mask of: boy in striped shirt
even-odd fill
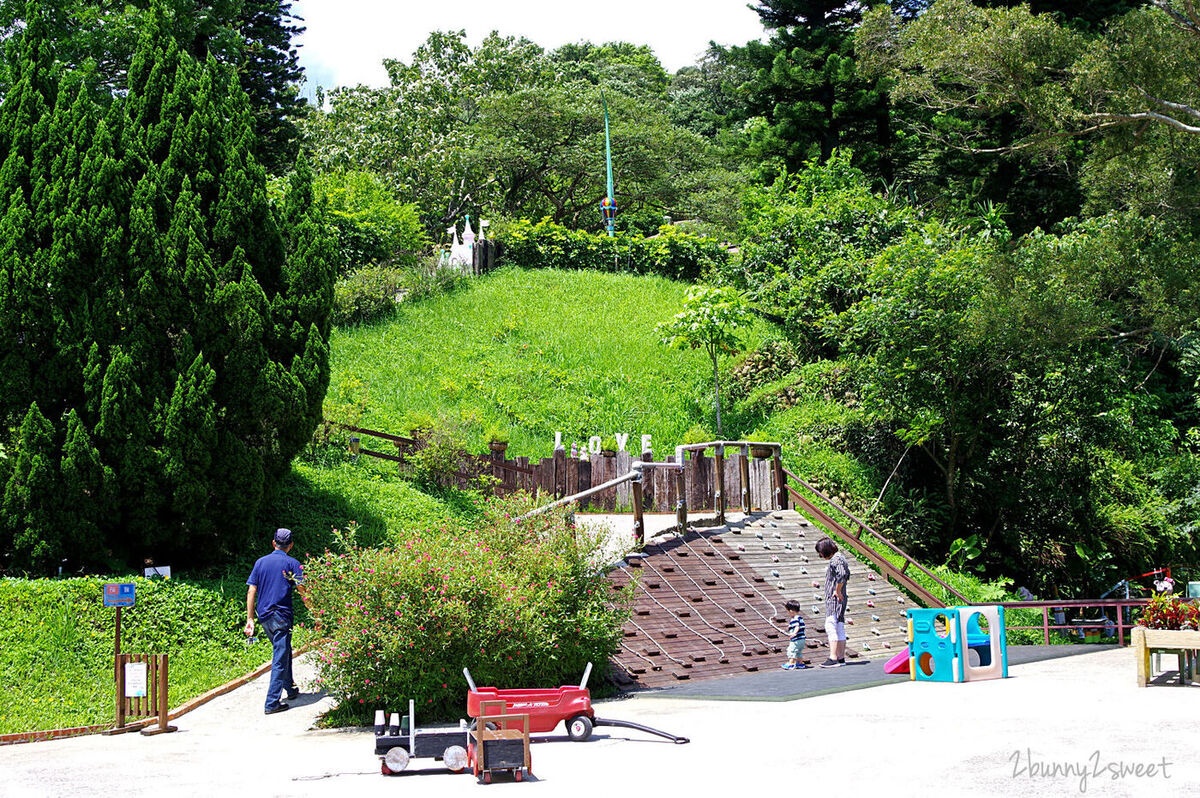
[[[787,661],[781,665],[782,669],[789,670],[806,669],[801,657],[805,646],[805,636],[806,632],[804,620],[800,615],[800,604],[794,600],[789,600],[784,605],[785,610],[791,615],[788,624],[789,643],[787,649]]]

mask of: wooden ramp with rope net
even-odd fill
[[[777,668],[786,660],[788,614],[782,604],[791,598],[799,602],[807,630],[806,662],[814,666],[828,657],[824,627],[823,587],[826,562],[816,554],[814,544],[825,532],[791,509],[754,513],[726,526],[687,531],[686,536],[672,535],[647,545],[641,556],[630,555],[608,575],[614,590],[635,582],[635,599],[612,669],[615,682],[624,689],[665,687],[687,680],[702,680]],[[877,572],[846,552],[852,575],[847,587],[847,659],[890,657],[905,647],[905,611],[915,604]]]

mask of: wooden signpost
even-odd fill
[[[168,725],[168,658],[166,654],[121,654],[121,625],[123,608],[134,606],[136,598],[135,584],[131,583],[109,583],[104,586],[103,606],[116,608],[114,643],[114,673],[116,685],[116,725],[107,734],[119,734],[140,729],[142,734],[147,736],[176,731],[176,727]],[[143,723],[127,724],[127,720],[149,718],[158,716],[157,728]]]

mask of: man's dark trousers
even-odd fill
[[[264,710],[271,711],[279,706],[281,694],[285,691],[289,692],[293,689],[292,658],[292,622],[281,617],[281,613],[272,613],[264,617],[260,617],[259,622],[271,640],[273,651],[270,678]]]

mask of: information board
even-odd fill
[[[135,602],[135,585],[132,583],[109,583],[104,586],[103,606],[108,607],[125,607],[134,606]]]
[[[126,698],[147,697],[147,664],[143,662],[125,663],[124,693]]]

